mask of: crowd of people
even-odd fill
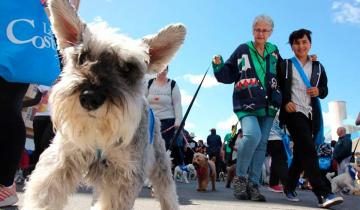
[[[227,173],[226,184],[227,189],[233,184],[235,197],[242,200],[249,199],[255,201],[266,201],[265,196],[260,192],[259,188],[263,174],[261,170],[266,156],[272,157],[269,166],[270,176],[268,182],[268,189],[275,192],[282,192],[287,200],[295,202],[300,201],[295,190],[299,187],[311,189],[317,198],[320,207],[329,207],[343,202],[343,198],[332,193],[330,181],[325,177],[327,173],[335,170],[339,174],[343,173],[350,160],[352,142],[344,127],[338,129],[339,140],[329,149],[330,145],[318,140],[317,137],[322,125],[321,108],[317,98],[324,98],[328,94],[326,73],[321,63],[308,54],[311,46],[311,31],[304,29],[294,31],[288,38],[295,55],[292,59],[282,59],[276,47],[266,41],[273,29],[273,24],[271,18],[267,16],[258,16],[254,22],[254,41],[240,45],[225,63],[220,55],[213,58],[214,73],[219,82],[228,83],[234,83],[234,94],[238,100],[233,99],[234,111],[239,119],[241,129],[237,130],[237,125],[233,125],[230,133],[226,134],[223,143],[215,128],[211,129],[205,145],[203,140],[194,141],[194,134],[184,130],[180,138],[170,141],[173,134],[167,137],[163,133],[163,137],[170,150],[175,154],[173,162],[173,166],[190,164],[194,153],[199,152],[207,155],[209,159],[215,162],[218,182],[221,171]],[[160,93],[150,99],[150,106],[167,106],[159,103]],[[179,127],[174,120],[161,130],[165,133]],[[331,165],[325,167],[320,163],[323,157],[330,158]],[[167,81],[167,95],[171,96],[172,86],[166,76],[163,81]],[[250,85],[242,84],[250,78],[254,82]],[[155,80],[168,71],[168,68],[159,73]],[[169,100],[168,107],[174,106],[173,101]],[[265,64],[270,61],[274,66]],[[301,182],[306,179],[306,184]],[[250,94],[254,93],[255,97]]]
[[[226,61],[218,54],[212,60],[214,74],[218,82],[234,85],[233,96],[233,108],[242,128],[237,130],[237,125],[233,125],[230,133],[225,136],[223,141],[214,128],[211,129],[205,145],[203,140],[194,141],[195,133],[190,133],[180,126],[183,119],[180,88],[174,80],[168,78],[169,66],[159,72],[155,78],[149,80],[144,86],[145,94],[150,106],[161,123],[161,132],[166,149],[171,151],[173,168],[179,165],[191,164],[195,153],[207,154],[209,158],[215,162],[217,176],[222,172],[227,172],[226,188],[230,188],[232,183],[235,198],[242,200],[267,201],[260,189],[262,173],[261,169],[268,154],[271,158],[269,189],[275,192],[283,192],[287,200],[296,202],[300,201],[296,192],[301,175],[305,176],[321,207],[327,208],[343,202],[343,198],[334,194],[325,176],[327,172],[335,171],[339,174],[343,174],[352,156],[352,142],[344,127],[340,127],[337,132],[339,139],[333,146],[331,153],[321,152],[316,148],[321,148],[322,115],[319,99],[324,99],[328,95],[327,78],[325,68],[321,63],[308,55],[312,45],[311,31],[304,29],[293,31],[288,40],[294,55],[292,59],[283,59],[277,47],[268,41],[274,29],[273,21],[270,16],[260,15],[255,18],[252,27],[253,40],[240,44]],[[32,106],[40,102],[41,96],[35,102],[23,101],[24,96],[30,84],[9,82],[0,76],[0,130],[2,137],[0,148],[0,158],[2,169],[0,175],[1,198],[0,207],[11,204],[17,201],[14,178],[25,145],[26,133],[24,122],[21,115],[21,107]],[[34,135],[35,149],[30,164],[35,165],[42,151],[48,147],[54,135],[50,115],[39,110],[34,119]],[[319,166],[319,158],[330,154],[330,164],[325,167]],[[50,88],[39,86],[38,94],[46,96]],[[293,146],[285,145],[283,139],[290,136]],[[180,129],[179,138],[174,139],[174,135]]]

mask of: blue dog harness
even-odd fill
[[[154,134],[153,136],[154,132],[155,124],[155,119],[154,114],[151,108],[149,106],[148,108],[148,115],[149,127],[148,132],[149,130],[149,143],[152,144],[154,139]]]
[[[356,174],[356,170],[350,165],[346,166],[348,167],[349,174],[353,181],[354,179],[355,181]]]
[[[189,173],[189,171],[186,165],[184,164],[179,166],[181,167],[180,168],[181,170],[186,172]]]

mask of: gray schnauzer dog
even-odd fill
[[[97,189],[98,197],[93,209],[108,210],[129,210],[133,208],[135,200],[142,188],[145,178],[149,178],[154,188],[162,210],[179,210],[178,198],[170,167],[171,161],[169,155],[165,149],[164,141],[161,137],[159,120],[154,118],[154,124],[151,123],[151,116],[146,99],[143,95],[143,77],[146,72],[164,69],[184,41],[186,30],[184,26],[180,24],[169,25],[161,30],[156,34],[147,36],[139,40],[134,40],[122,35],[114,33],[111,29],[97,25],[87,25],[82,22],[68,0],[51,0],[49,4],[52,23],[59,47],[64,57],[64,69],[58,82],[54,85],[50,97],[51,112],[56,134],[52,144],[41,156],[37,165],[26,185],[24,198],[23,209],[28,210],[55,210],[62,209],[66,203],[68,195],[74,192],[78,184],[83,177]]]

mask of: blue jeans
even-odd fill
[[[261,170],[265,157],[267,146],[267,142],[274,118],[267,116],[263,117],[251,116],[246,116],[240,119],[240,120],[243,133],[243,137],[240,141],[238,145],[237,157],[236,168],[236,175],[239,176],[246,177],[247,173],[250,181],[255,184],[259,184],[261,174]]]

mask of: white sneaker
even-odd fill
[[[16,191],[16,187],[15,182],[12,186],[8,187],[2,186],[1,184],[0,189],[0,207],[3,207],[13,205],[17,203],[18,201],[18,199]]]
[[[343,198],[339,196],[335,196],[337,195],[330,193],[332,194],[329,194],[323,198],[323,202],[319,204],[319,207],[325,208],[329,208],[335,205],[337,205],[343,203]]]

